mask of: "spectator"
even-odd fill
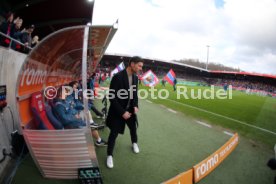
[[[34,30],[35,26],[34,28],[34,25],[29,25],[25,31],[25,29],[21,32],[23,32],[21,36],[21,42],[26,46],[31,47],[32,41],[32,35],[31,35]],[[30,50],[26,47],[24,47],[22,51],[24,53],[28,53]]]
[[[39,37],[37,35],[33,37],[31,45],[32,48],[36,46],[39,42]]]
[[[66,94],[62,89],[62,87],[58,89],[57,97],[55,100],[55,105],[53,109],[57,117],[61,122],[66,129],[77,128],[81,128],[86,126],[85,122],[75,113],[72,111],[71,110],[70,105],[66,100],[67,95]]]
[[[64,89],[63,91],[61,86],[58,90],[55,105],[53,111],[54,109],[55,114],[60,121],[63,125],[65,129],[83,128],[84,127],[86,126],[85,122],[76,114],[72,114],[71,108],[69,103],[66,101],[67,93],[66,94]],[[98,146],[107,146],[107,144],[99,135],[98,131],[93,129],[92,130],[92,136],[96,139],[96,143],[94,143]]]
[[[14,26],[14,30],[13,35],[10,36],[17,40],[21,42],[21,39],[20,38],[22,34],[21,29],[20,31],[23,21],[23,20],[18,17],[14,22],[15,23]],[[13,42],[12,43],[12,49],[19,51],[21,50],[21,45],[19,43]]]
[[[78,89],[79,85],[77,81],[74,81],[70,82],[69,86],[72,87],[73,91],[73,93],[66,98],[66,101],[70,104],[73,109],[78,111],[80,115],[81,114],[85,114],[81,111],[83,111],[84,107],[82,100],[82,95],[77,94],[75,93],[79,91]],[[88,114],[89,116],[90,126],[94,128],[101,128],[105,127],[103,125],[99,125],[94,122],[90,110]],[[103,114],[96,109],[93,104],[89,103],[88,102],[88,107],[95,112],[97,116],[99,116],[103,117]]]
[[[5,21],[1,24],[0,31],[5,34],[9,36],[13,35],[13,26],[14,28],[13,24],[14,14],[11,12],[9,12],[6,17],[6,21]],[[1,35],[0,36],[0,44],[5,47],[9,47],[9,46],[11,42],[11,40]]]

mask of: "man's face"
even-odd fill
[[[134,64],[136,63],[131,63],[131,68],[133,72],[134,73],[138,74],[141,70],[142,72],[143,62],[137,62],[139,63]]]
[[[28,31],[30,34],[34,31],[34,28],[29,28]]]
[[[12,13],[7,19],[7,21],[12,22],[14,18],[14,15]]]
[[[68,89],[64,89],[66,90],[62,90],[61,97],[61,99],[65,100],[69,91]]]
[[[17,21],[16,23],[16,27],[19,28],[21,28],[22,24],[22,21]]]
[[[73,86],[74,91],[75,90],[78,89],[78,83],[75,83]]]

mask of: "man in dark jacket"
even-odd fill
[[[136,133],[137,125],[137,119],[136,115],[138,112],[138,99],[137,90],[138,78],[136,74],[140,72],[143,66],[143,62],[142,58],[135,56],[130,59],[128,64],[128,68],[114,75],[111,81],[109,94],[110,102],[110,106],[106,122],[108,127],[110,128],[110,132],[108,140],[107,157],[107,168],[113,168],[113,152],[115,145],[115,141],[119,133],[122,134],[124,133],[126,123],[130,131],[132,146],[134,153],[139,153],[139,148],[137,142],[137,131]]]
[[[29,25],[26,30],[23,30],[23,31],[20,38],[22,43],[26,46],[31,47],[32,41],[32,32],[33,32],[35,27],[33,26],[35,25]],[[28,49],[30,48],[24,47],[22,50],[23,53],[29,53],[30,50]]]
[[[13,24],[14,14],[11,12],[9,12],[6,17],[6,21],[3,22],[0,26],[0,32],[1,32],[9,36],[12,36],[14,31],[14,22]],[[9,47],[11,42],[11,40],[10,39],[5,37],[1,35],[0,36],[0,45],[4,46],[5,47]]]

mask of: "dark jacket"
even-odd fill
[[[14,33],[14,26],[15,28],[14,24],[6,21],[2,23],[0,27],[0,32],[1,32],[8,35],[8,37],[9,35],[11,38]],[[3,46],[8,47],[11,41],[11,40],[1,35],[0,36],[0,44]],[[9,29],[9,34],[8,32]]]
[[[72,113],[70,108],[68,102],[65,100],[58,99],[55,104],[53,111],[59,121],[61,122],[65,129],[68,128],[80,128],[85,126],[86,124],[81,119],[77,119]]]
[[[12,36],[11,34],[11,37],[21,42],[21,35],[23,34],[20,29],[21,28],[16,28],[15,24],[14,26],[14,31]],[[21,50],[22,46],[21,44],[20,46],[20,44],[16,42],[12,42],[12,49],[19,51]]]
[[[138,77],[135,75],[132,76],[132,85],[134,86],[133,95],[130,95],[129,91],[130,87],[127,74],[126,69],[114,75],[111,81],[110,88],[109,96],[110,102],[110,106],[106,122],[108,127],[112,130],[117,132],[121,134],[125,133],[124,132],[126,121],[122,116],[126,111],[128,111],[133,114],[132,115],[130,119],[127,121],[133,121],[135,124],[137,119],[135,114],[134,113],[134,107],[138,107],[138,97],[137,93],[138,89],[137,85],[138,83]],[[123,89],[128,91],[128,93],[127,98],[121,99],[119,98],[117,93],[119,89]],[[130,98],[130,105],[128,109],[127,110],[127,105]],[[133,96],[132,100],[130,97]],[[111,97],[115,96],[115,98]]]

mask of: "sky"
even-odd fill
[[[209,45],[209,62],[219,63],[246,71],[259,73],[276,74],[276,0],[169,0],[95,0],[93,19],[92,25],[113,25],[118,18],[118,30],[108,48],[107,53],[114,54],[137,55],[142,57],[155,58],[164,60],[197,59],[202,62],[207,62],[207,45]]]

